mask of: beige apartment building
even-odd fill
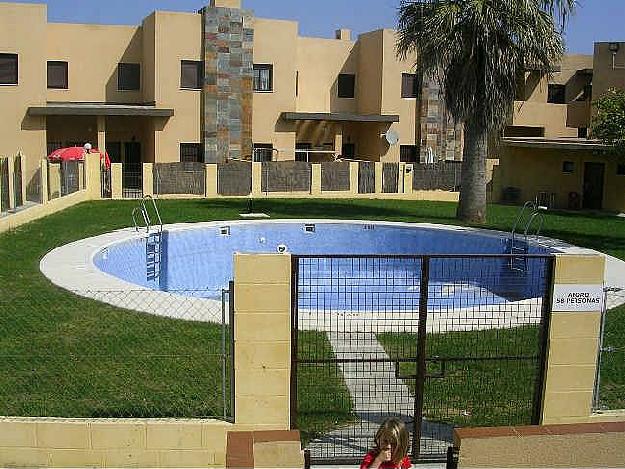
[[[605,147],[593,139],[590,130],[593,111],[592,103],[597,100],[610,88],[625,89],[625,42],[595,43],[594,55],[570,55],[565,57],[559,67],[549,76],[542,76],[536,71],[527,71],[519,84],[518,100],[514,104],[510,125],[506,128],[499,147],[491,149],[491,157],[500,160],[493,179],[493,201],[520,203],[526,200],[537,200],[542,204],[553,208],[606,210],[625,212],[625,155],[617,155],[607,152]]]
[[[198,12],[153,12],[137,26],[48,23],[46,4],[0,3],[0,155],[25,154],[27,175],[33,172],[39,160],[56,148],[90,143],[108,152],[113,162],[123,162],[124,172],[136,171],[139,163],[190,161],[218,163],[233,159],[326,161],[339,157],[369,161],[422,163],[462,159],[462,130],[448,118],[437,83],[414,74],[411,60],[399,61],[395,55],[395,32],[384,28],[352,38],[349,29],[339,29],[333,39],[300,37],[297,22],[257,18],[237,0],[211,0]],[[546,196],[556,206],[619,207],[621,202],[603,203],[611,197],[613,181],[622,181],[623,161],[614,158],[597,165],[585,144],[592,114],[591,102],[611,87],[625,87],[625,43],[597,43],[594,55],[568,55],[549,77],[528,69],[519,82],[518,96],[501,147],[491,149],[490,157],[500,160],[499,180],[493,181],[493,201],[504,200],[515,188],[520,200]],[[544,160],[532,161],[544,148],[574,151],[574,161],[561,151],[550,152],[550,181],[544,179]]]
[[[340,156],[375,161],[418,161],[428,156],[440,159],[461,159],[461,137],[457,127],[448,121],[435,84],[422,82],[412,71],[412,61],[399,62],[395,56],[395,39],[393,30],[377,30],[352,38],[349,30],[340,29],[332,39],[300,37],[297,22],[255,18],[252,12],[241,9],[240,0],[213,0],[197,13],[155,11],[138,26],[113,26],[48,23],[46,4],[0,3],[0,107],[3,111],[0,133],[0,154],[24,153],[29,172],[39,160],[55,148],[90,143],[108,152],[114,162],[123,162],[126,168],[141,162],[203,161],[210,164],[241,158],[320,161]]]

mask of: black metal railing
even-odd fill
[[[359,162],[358,185],[358,193],[375,193],[375,162]]]
[[[459,191],[461,183],[461,171],[462,163],[459,161],[442,161],[437,163],[425,164],[413,164],[413,190],[436,190]]]
[[[14,159],[13,183],[14,191],[14,208],[20,207],[24,204],[23,195],[23,186],[22,159],[22,155],[17,155]]]
[[[262,173],[261,188],[262,192],[310,192],[311,188],[312,172],[312,167],[310,163],[298,161],[282,161],[278,162],[262,162]]]
[[[400,172],[398,163],[383,163],[382,180],[382,193],[398,193],[400,188],[399,181],[399,176]]]
[[[231,161],[223,164],[218,164],[217,171],[217,178],[218,194],[228,196],[240,196],[249,195],[252,190],[252,163],[243,161]]]
[[[0,212],[7,212],[10,208],[10,203],[9,180],[9,162],[7,158],[0,158]]]
[[[548,256],[526,255],[528,269],[523,272],[510,270],[509,256],[499,255],[364,256],[293,256],[293,283],[292,420],[302,433],[313,462],[320,464],[357,463],[371,446],[377,426],[388,417],[398,417],[408,425],[411,435],[410,455],[414,461],[444,460],[451,444],[453,428],[459,426],[493,426],[535,424],[539,420],[545,358],[553,258]]]
[[[154,195],[176,194],[205,195],[206,191],[206,166],[204,163],[190,162],[178,162],[174,163],[156,163],[153,167],[153,173]]]
[[[124,164],[122,170],[122,197],[130,199],[138,199],[143,197],[143,165],[140,163],[136,164]]]
[[[60,164],[60,172],[61,196],[65,196],[77,192],[80,186],[79,177],[80,179],[80,169],[78,161],[62,161]]]
[[[350,162],[321,162],[321,187],[322,191],[350,191]]]

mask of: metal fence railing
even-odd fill
[[[359,162],[358,170],[358,193],[375,193],[375,162]]]
[[[143,165],[140,163],[136,164],[124,164],[122,170],[122,197],[130,199],[139,199],[143,197]]]
[[[38,166],[34,172],[30,180],[26,186],[26,200],[30,202],[38,203],[39,204],[43,202],[42,195],[42,175],[41,166]]]
[[[596,411],[625,409],[625,289],[614,287],[607,287],[605,291],[605,298],[601,321],[601,330],[598,362],[593,401],[593,406]]]
[[[321,162],[321,191],[350,191],[350,162]]]
[[[81,162],[75,160],[73,161],[62,161],[60,164],[60,195],[65,196],[76,192],[80,189]]]
[[[10,206],[9,177],[9,162],[8,158],[0,158],[0,212],[5,212],[9,210]]]
[[[24,204],[23,195],[23,186],[22,161],[22,157],[19,153],[14,159],[13,163],[14,167],[13,176],[14,198],[14,207],[20,207]]]
[[[156,163],[153,167],[153,174],[154,194],[158,195],[175,194],[205,195],[206,179],[206,166],[204,163],[192,162],[177,162],[173,163]]]
[[[237,161],[232,161],[218,165],[218,174],[217,178],[218,194],[229,196],[240,196],[249,195],[252,191],[252,166],[251,162]]]
[[[548,256],[527,256],[527,269],[522,272],[510,269],[509,256],[484,255],[394,256],[293,256],[293,323],[296,328],[292,354],[292,418],[303,435],[314,464],[356,464],[372,445],[375,432],[384,418],[395,417],[404,421],[411,432],[410,456],[415,460],[444,459],[452,440],[452,429],[458,426],[497,426],[537,424],[540,417],[553,266],[553,258]]]
[[[459,161],[442,161],[437,163],[425,164],[413,164],[413,190],[437,190],[458,191],[461,183],[461,173],[462,163]]]
[[[399,163],[383,163],[382,182],[382,193],[399,193]]]
[[[262,162],[262,171],[261,188],[262,192],[311,192],[312,168],[311,163],[298,161],[281,161],[279,162]]]
[[[229,290],[162,291],[124,291],[33,292],[0,299],[2,340],[0,359],[0,416],[88,418],[200,418],[211,417],[230,420],[233,416],[233,345]]]

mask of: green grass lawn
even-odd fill
[[[76,297],[52,285],[39,271],[39,260],[51,249],[73,241],[131,225],[131,212],[137,201],[97,201],[82,204],[0,235],[0,360],[0,415],[40,415],[76,417],[151,416],[217,416],[222,414],[220,356],[221,330],[219,326],[166,319],[119,309],[92,300]],[[254,210],[268,213],[273,218],[324,218],[363,219],[454,224],[455,203],[382,200],[334,200],[280,199],[254,201]],[[543,234],[606,252],[625,260],[625,219],[598,215],[553,212],[547,215]],[[239,213],[247,210],[247,200],[193,200],[158,201],[165,223],[239,219]],[[299,422],[312,433],[324,431],[337,422],[351,419],[349,397],[335,370],[327,369],[325,386],[335,390],[336,403],[329,414],[312,416]],[[613,394],[605,392],[607,402],[622,402],[625,375],[621,364],[606,359],[601,381],[606,389],[617,389]],[[507,231],[515,222],[518,207],[489,206],[487,227]],[[621,325],[613,334],[615,342],[624,343],[625,332]]]
[[[349,393],[343,381],[340,369],[336,363],[299,363],[298,368],[298,384],[297,395],[298,399],[297,420],[298,427],[301,431],[304,444],[339,425],[355,420],[355,416],[351,413],[352,405]],[[298,331],[298,359],[331,359],[335,358],[329,342],[325,333],[310,331]]]
[[[611,409],[625,409],[625,304],[608,312],[606,318],[603,348],[610,350],[602,353],[601,371],[600,378],[600,404],[602,408]]]
[[[428,373],[434,376],[426,380],[424,390],[424,417],[430,420],[449,423],[460,426],[528,425],[532,423],[533,395],[538,368],[538,359],[508,360],[488,360],[496,357],[511,356],[539,356],[539,330],[537,326],[524,326],[510,329],[489,330],[466,332],[452,332],[444,334],[428,334],[426,340],[426,356],[461,360],[446,362],[444,371],[439,360],[427,361]],[[392,359],[416,357],[417,334],[382,333],[376,336]],[[416,365],[412,363],[400,363],[400,371],[403,376],[416,374]],[[404,381],[414,393],[415,379]]]

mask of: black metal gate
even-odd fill
[[[511,257],[506,255],[358,256],[293,256],[293,329],[291,422],[301,431],[312,462],[319,464],[357,464],[372,445],[375,431],[386,418],[397,417],[405,422],[411,433],[410,457],[415,461],[443,460],[451,444],[454,427],[521,425],[539,423],[553,264],[551,256],[527,255],[511,269]]]
[[[128,163],[123,165],[122,170],[122,197],[130,199],[139,199],[143,197],[143,167],[142,163]]]

